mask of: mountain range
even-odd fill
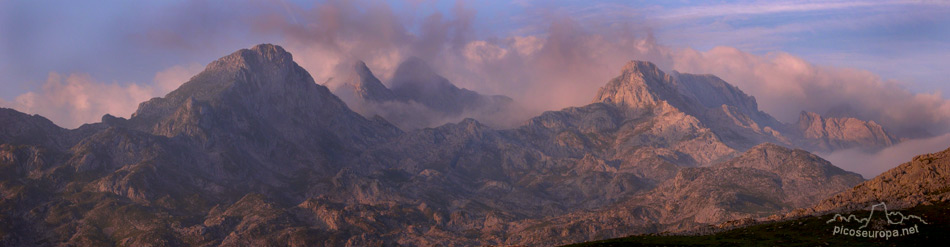
[[[266,246],[491,245],[548,245],[658,232],[679,232],[733,220],[781,214],[817,204],[833,209],[862,197],[837,194],[865,181],[860,175],[838,168],[810,152],[852,148],[879,149],[902,141],[875,122],[803,112],[798,123],[784,124],[759,109],[754,98],[715,76],[664,72],[650,62],[632,61],[602,87],[589,105],[545,112],[511,129],[495,129],[472,118],[437,126],[443,120],[503,111],[516,102],[504,96],[487,96],[455,86],[420,59],[411,58],[399,65],[388,89],[363,62],[356,63],[343,91],[332,92],[318,83],[279,45],[262,44],[221,57],[168,95],[141,103],[130,119],[104,115],[101,122],[70,129],[62,129],[43,117],[0,108],[0,226],[0,246],[121,245]],[[413,105],[422,112],[396,110],[396,106]]]
[[[353,106],[355,111],[367,116],[380,115],[403,129],[412,130],[436,126],[449,122],[456,122],[467,117],[475,117],[485,119],[504,118],[509,112],[509,108],[514,107],[512,98],[501,95],[486,96],[470,90],[457,87],[445,78],[438,74],[423,59],[411,57],[398,65],[391,81],[392,88],[387,88],[362,61],[356,62],[352,69],[344,79],[344,85],[336,90],[335,94],[348,101],[348,105]]]
[[[810,206],[800,208],[787,213],[761,218],[747,218],[708,226],[685,234],[663,235],[635,234],[627,237],[575,244],[571,246],[614,246],[667,245],[749,245],[846,245],[877,246],[932,245],[950,240],[946,233],[950,224],[950,168],[950,149],[939,152],[919,155],[907,162],[889,170],[874,178],[866,181]],[[890,236],[869,238],[834,234],[833,230],[835,226],[874,231],[898,231]],[[902,229],[915,228],[912,234]]]

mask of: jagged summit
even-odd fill
[[[211,133],[230,131],[258,135],[263,131],[274,131],[273,135],[284,135],[295,142],[313,142],[307,138],[337,136],[348,143],[354,142],[363,145],[381,136],[390,136],[396,132],[389,127],[366,119],[353,112],[324,86],[316,84],[308,72],[293,61],[292,55],[279,46],[270,44],[261,44],[248,49],[242,49],[212,62],[201,72],[162,98],[155,98],[141,104],[130,121],[135,128],[166,136],[186,135],[208,138]],[[373,133],[371,139],[354,133]]]
[[[785,124],[759,109],[755,98],[732,85],[713,75],[695,75],[675,71],[670,74],[665,73],[652,63],[643,61],[631,61],[624,65],[619,76],[615,77],[599,90],[593,102],[598,103],[602,102],[617,106],[638,117],[641,113],[663,114],[680,112],[698,120],[699,126],[712,129],[721,140],[737,150],[745,150],[761,143],[770,142],[807,149],[813,151],[830,151],[855,147],[860,147],[873,150],[893,145],[901,141],[877,123],[848,117],[844,118],[825,117],[812,113],[803,113],[798,123]]]
[[[279,46],[270,44],[261,44],[248,49],[242,49],[209,63],[204,70],[162,98],[158,98],[142,103],[139,110],[132,116],[141,116],[154,108],[169,107],[183,104],[189,97],[199,101],[220,100],[223,95],[238,93],[257,94],[272,93],[279,94],[284,93],[299,94],[314,89],[320,89],[310,84],[315,84],[307,71],[295,63],[291,54]]]
[[[354,64],[353,70],[345,78],[344,87],[339,87],[334,91],[364,116],[379,115],[405,129],[415,129],[438,126],[445,123],[458,121],[468,117],[478,118],[485,120],[497,114],[504,114],[513,99],[499,95],[488,96],[466,89],[457,87],[423,60],[417,57],[409,57],[398,65],[388,88],[375,76],[365,63],[359,61]]]
[[[622,71],[627,72],[636,73],[640,73],[644,75],[650,75],[659,76],[664,73],[653,63],[648,61],[634,60],[630,60],[622,67]]]
[[[382,83],[372,72],[363,61],[357,61],[354,65],[355,72],[354,76],[351,80],[356,81],[353,85],[355,94],[360,97],[369,101],[380,102],[390,101],[395,99],[393,92]]]
[[[280,46],[267,43],[263,44],[258,44],[248,50],[258,53],[262,55],[263,57],[282,60],[285,59],[290,59],[284,61],[292,61],[292,54],[283,49],[281,46]]]
[[[156,98],[142,103],[133,115],[133,119],[152,119],[168,113],[175,108],[185,104],[189,98],[200,101],[220,101],[224,95],[240,92],[258,94],[265,93],[282,94],[286,93],[297,94],[304,92],[314,84],[313,80],[307,72],[293,61],[292,55],[279,46],[270,44],[261,44],[248,49],[242,49],[209,63],[204,70],[162,98]]]
[[[599,89],[597,94],[593,101],[594,103],[601,102],[610,103],[631,108],[648,108],[659,104],[664,101],[675,106],[682,106],[683,102],[680,96],[676,91],[677,87],[674,78],[660,70],[656,65],[650,62],[642,61],[631,61],[624,65],[621,71],[621,75],[609,81],[607,85]]]
[[[860,147],[864,149],[870,150],[882,148],[893,145],[900,142],[900,138],[893,135],[882,126],[873,121],[866,121],[851,117],[831,117],[823,116],[813,112],[802,111],[796,126],[803,136],[811,145],[816,147],[820,150],[830,150],[847,148],[852,147]]]
[[[354,68],[358,76],[370,76],[375,77],[371,71],[365,63],[361,60],[358,61],[354,63]]]
[[[291,54],[279,46],[270,44],[261,44],[248,49],[241,49],[227,56],[218,59],[207,66],[205,71],[224,71],[233,72],[242,69],[255,72],[280,73],[288,73],[296,67]]]

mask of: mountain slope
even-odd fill
[[[837,211],[848,211],[868,208],[870,204],[885,202],[889,208],[897,209],[914,206],[935,201],[950,202],[950,148],[940,152],[915,156],[911,161],[906,162],[852,188],[820,202],[815,207],[805,210],[806,213]]]
[[[610,206],[595,210],[575,212],[568,214],[518,222],[518,232],[509,238],[508,244],[545,243],[564,244],[638,234],[665,232],[680,232],[718,223],[749,218],[763,217],[793,209],[801,205],[809,205],[863,181],[859,175],[844,171],[817,157],[801,150],[793,150],[772,144],[762,144],[751,149],[741,156],[714,166],[681,169],[675,176],[659,185],[654,189]]]
[[[356,83],[349,85],[354,87],[353,89],[356,93],[358,97],[370,101],[377,102],[377,103],[395,100],[396,96],[390,89],[385,87],[382,83],[369,69],[364,62],[360,61],[354,65],[354,73],[351,80],[355,81]]]
[[[213,62],[202,72],[165,97],[144,102],[130,120],[104,116],[103,122],[67,132],[78,140],[17,144],[18,137],[31,132],[9,128],[14,137],[0,145],[0,167],[6,172],[0,185],[5,196],[0,202],[6,218],[25,227],[14,230],[3,245],[31,245],[35,243],[90,245],[139,245],[143,243],[193,244],[194,237],[180,232],[192,228],[203,231],[217,231],[214,224],[194,225],[191,220],[212,213],[214,205],[231,205],[251,192],[265,194],[267,203],[297,203],[313,191],[325,190],[327,180],[363,149],[402,134],[399,130],[382,119],[368,120],[351,111],[327,89],[314,83],[309,74],[293,62],[291,55],[278,46],[264,44],[241,50]],[[13,115],[2,120],[12,122],[14,126],[44,126],[42,119]],[[60,135],[64,130],[47,126],[46,135]],[[222,243],[221,236],[206,236],[212,244]],[[102,217],[116,211],[120,218],[113,220]],[[16,125],[24,121],[33,121],[37,124]],[[108,229],[130,229],[126,231],[113,231]]]
[[[727,244],[732,245],[791,244],[822,245],[835,244],[880,246],[933,244],[947,241],[947,228],[950,224],[950,213],[947,209],[950,205],[950,149],[935,153],[918,155],[910,161],[900,165],[858,185],[820,201],[811,207],[798,209],[782,216],[770,217],[763,222],[748,220],[731,222],[741,227],[733,229],[730,224],[709,227],[714,233],[697,236],[660,236],[640,235],[573,245],[580,246],[651,245],[656,244],[689,245],[706,245]],[[910,225],[905,223],[894,225],[888,223],[879,211],[871,213],[872,206],[885,202],[888,212],[901,212],[900,216],[915,215],[927,223],[913,225],[919,232],[912,235],[900,236],[907,233],[902,232],[889,238],[877,238],[834,236],[832,229],[843,222],[829,222],[840,214],[867,215],[872,222],[870,230],[890,230],[906,228]],[[762,163],[749,163],[757,165]]]
[[[324,87],[316,84],[307,72],[293,61],[292,55],[275,45],[259,45],[249,49],[244,49],[212,62],[205,70],[163,98],[156,98],[143,103],[130,120],[132,124],[142,130],[170,137],[178,135],[197,136],[212,134],[216,131],[239,132],[250,135],[255,131],[272,131],[283,138],[298,142],[304,142],[315,134],[324,138],[337,138],[349,145],[361,147],[397,134],[390,126],[364,119],[347,108],[345,104]],[[309,131],[315,127],[331,133],[311,133],[303,134],[287,132]],[[267,127],[286,128],[292,129],[268,130]]]

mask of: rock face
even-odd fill
[[[820,213],[832,211],[850,211],[866,209],[871,205],[883,202],[887,204],[888,208],[899,209],[937,201],[945,202],[950,201],[950,148],[941,152],[919,155],[915,157],[910,161],[885,172],[848,190],[842,192],[822,201],[813,207],[795,213]]]
[[[550,241],[560,244],[626,236],[638,232],[675,232],[694,229],[702,226],[734,220],[769,216],[774,212],[781,212],[804,206],[849,188],[863,181],[860,175],[842,170],[814,155],[802,150],[793,150],[773,144],[766,143],[754,147],[736,158],[712,166],[680,169],[674,177],[660,184],[655,188],[605,208],[591,211],[580,211],[569,214],[519,222],[517,230],[521,231],[507,242],[517,244]]]
[[[75,130],[64,130],[41,118],[5,110],[3,118],[2,170],[7,171],[2,182],[4,219],[24,227],[3,235],[3,245],[31,245],[42,242],[58,245],[138,245],[142,243],[201,244],[193,241],[207,238],[214,244],[222,243],[230,228],[217,229],[213,225],[188,223],[186,228],[171,225],[196,217],[211,217],[215,204],[231,205],[248,193],[266,194],[268,203],[296,203],[305,199],[312,190],[325,189],[326,183],[311,183],[310,178],[325,181],[362,150],[403,134],[396,127],[379,118],[369,120],[352,111],[325,87],[315,84],[309,74],[293,62],[291,55],[278,46],[261,45],[238,51],[213,62],[202,72],[168,95],[143,102],[130,120],[105,116],[102,123],[87,125]],[[196,237],[179,232],[197,228],[200,232],[219,231],[216,235]],[[129,217],[110,220],[112,210]],[[49,217],[59,217],[54,221],[45,221]]]
[[[396,100],[395,94],[380,81],[369,69],[363,61],[358,61],[354,67],[354,74],[350,80],[356,83],[350,84],[358,97],[365,100],[379,103]]]
[[[792,150],[770,143],[765,143],[754,147],[735,159],[716,165],[716,167],[751,168],[762,170],[775,174],[781,179],[780,188],[786,193],[783,205],[793,207],[800,207],[809,206],[808,202],[812,202],[824,199],[854,185],[864,181],[860,175],[845,171],[837,167],[815,155],[799,149]]]
[[[263,44],[220,58],[169,95],[144,102],[129,120],[105,115],[102,122],[71,130],[61,129],[42,117],[0,109],[0,230],[0,246],[176,245],[203,246],[288,245],[298,246],[463,245],[550,245],[642,233],[686,230],[702,225],[779,213],[814,202],[861,182],[860,176],[841,170],[805,151],[761,143],[768,139],[789,147],[798,139],[786,138],[772,118],[758,110],[753,98],[712,76],[668,75],[648,62],[631,62],[597,94],[592,104],[546,112],[513,129],[497,130],[473,119],[403,133],[383,117],[364,118],[319,84],[279,46]],[[453,112],[489,98],[458,88],[417,61],[409,61],[399,68],[389,91],[362,63],[355,66],[353,93],[373,102],[413,102],[434,111]]]
[[[873,121],[864,121],[859,119],[848,117],[823,117],[815,113],[803,111],[800,115],[797,125],[797,129],[802,133],[803,140],[808,146],[813,147],[817,151],[827,151],[857,147],[867,149],[879,149],[885,147],[890,146],[899,142],[898,138],[885,131],[883,127]]]
[[[0,143],[13,144],[36,145],[52,146],[61,148],[70,146],[68,139],[62,137],[67,135],[68,131],[57,126],[49,120],[41,116],[35,115],[31,116],[12,109],[0,108]]]
[[[735,149],[744,150],[761,143],[767,142],[802,148],[806,150],[828,152],[841,149],[860,148],[871,150],[879,149],[899,143],[899,139],[888,132],[878,124],[853,118],[830,118],[803,112],[800,121],[795,124],[783,124],[768,114],[759,110],[755,98],[713,75],[697,75],[674,72],[670,74],[665,73],[649,62],[635,61],[627,64],[624,68],[621,76],[613,80],[600,90],[594,102],[604,102],[619,105],[635,113],[666,106],[691,117],[713,132],[722,142]]]
[[[392,89],[386,87],[370,70],[363,62],[357,62],[352,73],[344,79],[346,85],[336,91],[361,113],[367,116],[379,115],[404,129],[411,130],[440,125],[449,122],[456,122],[467,117],[475,117],[485,119],[503,118],[512,102],[511,98],[502,95],[486,96],[470,90],[457,87],[445,78],[437,74],[425,61],[412,56],[398,66],[390,83]]]

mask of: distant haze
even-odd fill
[[[910,162],[913,157],[917,155],[937,152],[942,151],[950,147],[950,134],[943,135],[929,138],[924,138],[906,141],[879,151],[875,153],[871,153],[855,149],[837,151],[830,153],[818,153],[819,156],[846,170],[852,171],[860,174],[866,179],[872,178],[898,165],[906,162]]]

